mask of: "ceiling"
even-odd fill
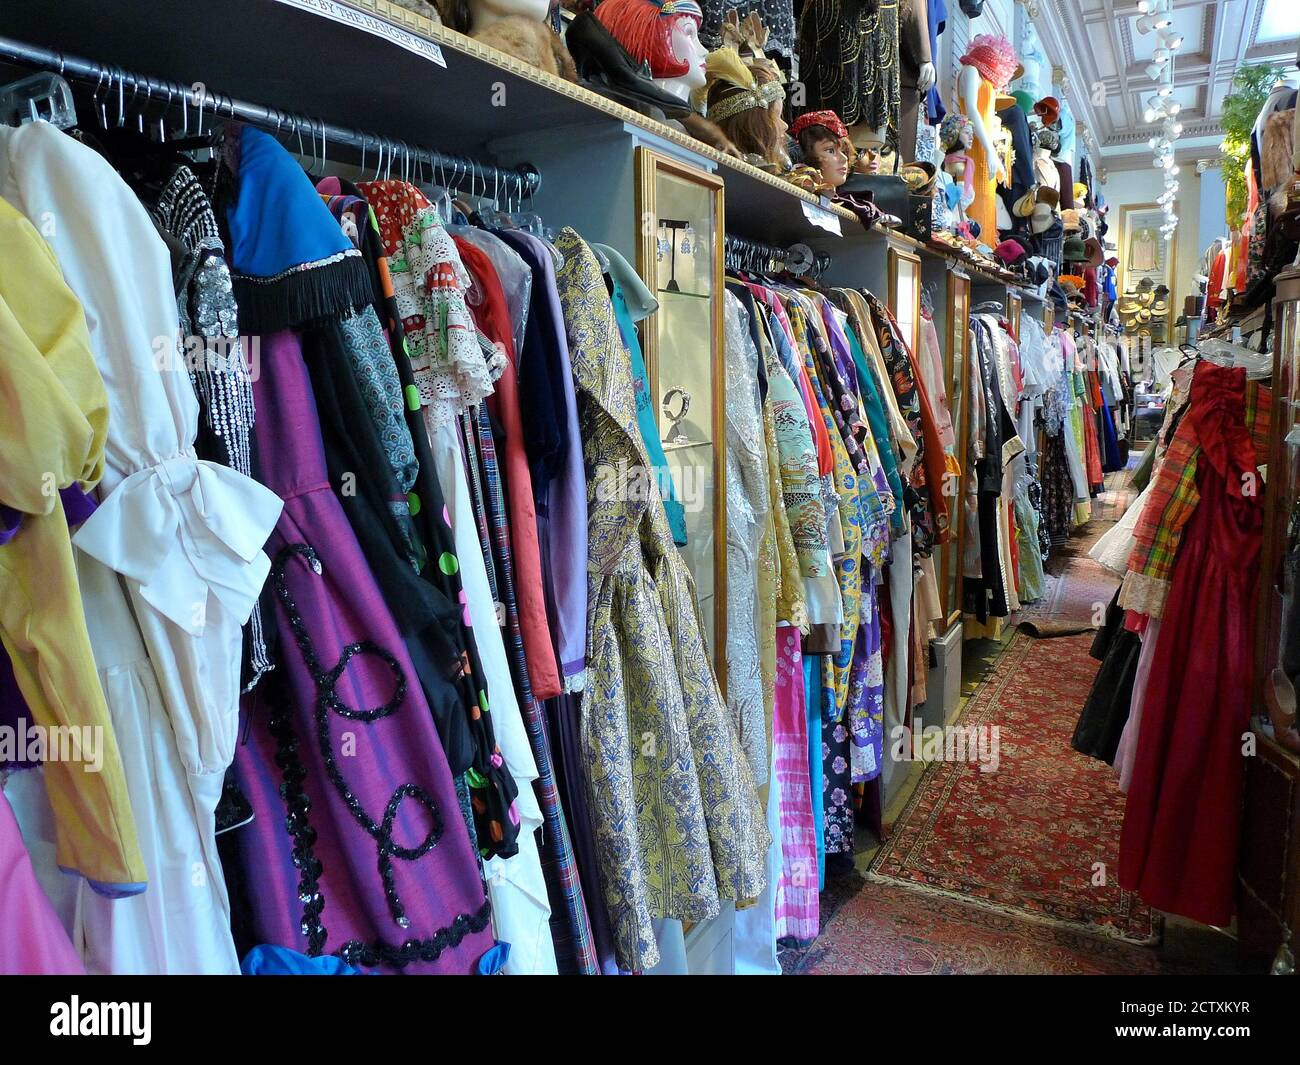
[[[1151,154],[1146,143],[1153,130],[1141,118],[1146,102],[1156,88],[1144,70],[1156,45],[1155,34],[1139,34],[1136,24],[1140,14],[1136,0],[1022,0],[1049,55],[1068,57],[1062,66],[1071,107],[1110,171],[1151,166]],[[1219,117],[1235,70],[1245,63],[1272,62],[1294,68],[1300,31],[1300,0],[1174,0],[1173,23],[1185,40],[1175,59],[1175,97],[1183,107],[1179,118],[1185,128],[1177,144],[1180,162],[1215,157],[1221,136]]]

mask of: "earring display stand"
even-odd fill
[[[670,261],[670,277],[665,287],[666,291],[677,293],[681,291],[676,275],[676,260],[678,249],[678,242],[677,237],[678,233],[690,227],[689,220],[660,219],[660,228],[667,229],[671,232],[670,242],[671,246]]]

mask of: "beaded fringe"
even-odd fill
[[[343,257],[326,263],[294,270],[271,280],[235,274],[232,281],[239,310],[239,332],[245,336],[265,334],[349,316],[373,302],[374,294],[369,269],[360,253],[349,253]]]

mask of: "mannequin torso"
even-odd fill
[[[960,109],[971,121],[974,131],[974,141],[970,153],[973,165],[974,198],[967,213],[971,220],[980,224],[980,239],[994,245],[997,241],[997,222],[994,182],[1005,179],[1005,172],[993,142],[993,133],[995,89],[974,66],[962,65],[958,82]]]

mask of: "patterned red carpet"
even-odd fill
[[[810,975],[1102,975],[1148,975],[1172,970],[1156,950],[1093,934],[1008,916],[941,896],[924,895],[912,889],[865,881],[853,873],[831,881],[822,897],[823,909],[829,909],[821,936],[804,952],[781,957],[786,972]]]
[[[792,974],[1128,974],[1236,972],[1234,941],[1213,930],[1174,918],[1165,923],[1138,899],[1120,890],[1116,878],[1123,799],[1110,767],[1074,752],[1068,742],[1099,664],[1087,655],[1093,633],[1041,640],[1017,632],[1004,650],[981,641],[968,645],[967,681],[979,681],[958,724],[999,726],[998,771],[981,774],[978,765],[939,761],[930,766],[892,827],[893,837],[872,858],[867,880],[856,868],[831,867],[821,899],[821,935],[810,945],[781,951],[782,970]],[[1072,616],[1090,628],[1092,601],[1108,602],[1117,581],[1085,557],[1088,546],[1121,514],[1129,491],[1126,472],[1111,476],[1105,507],[1053,560],[1050,569],[1059,584],[1042,624],[1059,632]],[[859,846],[870,846],[870,832],[859,832]]]
[[[916,886],[1018,916],[1146,943],[1158,937],[1158,925],[1150,909],[1117,885],[1118,843],[1125,802],[1110,767],[1072,751],[1068,742],[1098,664],[1088,656],[1089,635],[1040,642],[1018,633],[963,713],[960,725],[998,730],[998,763],[991,773],[974,762],[937,762],[930,766],[895,827],[894,835],[872,862],[870,879]]]

